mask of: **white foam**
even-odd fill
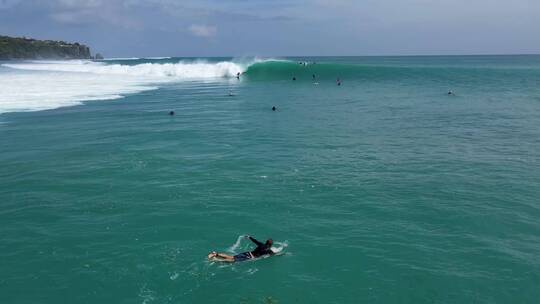
[[[288,247],[288,241],[283,241],[285,242],[274,242],[273,247],[272,245],[271,249],[276,255],[278,255],[282,254],[286,247]]]
[[[0,113],[24,111],[34,111],[52,109],[60,107],[71,106],[81,104],[82,101],[95,100],[107,100],[121,98],[127,94],[137,93],[142,91],[155,89],[158,87],[129,77],[106,77],[87,74],[77,73],[67,76],[63,73],[45,72],[41,73],[0,73]]]
[[[246,235],[239,235],[235,243],[227,249],[228,252],[234,254],[238,253],[238,249],[239,249],[243,248],[241,247],[242,241],[246,239]],[[271,249],[275,254],[280,254],[284,251],[287,246],[288,248],[288,241],[280,242],[275,240]]]
[[[32,61],[24,63],[4,64],[2,66],[14,69],[36,71],[50,71],[65,72],[90,73],[104,75],[114,75],[156,77],[154,80],[164,80],[160,78],[166,77],[180,79],[196,79],[226,77],[232,77],[244,70],[241,65],[231,62],[226,62],[210,63],[201,61],[197,62],[162,63],[145,63],[134,65],[112,64],[108,64],[101,62],[96,62],[80,60],[75,60],[71,61]]]
[[[0,68],[0,113],[19,111],[35,111],[75,105],[88,100],[104,100],[121,98],[126,95],[154,89],[165,83],[184,80],[211,79],[226,77],[232,77],[244,71],[249,64],[239,64],[232,62],[225,62],[211,63],[200,61],[157,64],[159,63],[146,63],[134,65],[110,64],[85,60],[72,60],[68,61],[29,61],[17,63],[5,63]]]
[[[243,239],[245,239],[245,237],[244,235],[240,235],[237,239],[237,241],[230,247],[229,247],[227,251],[231,253],[236,253]]]

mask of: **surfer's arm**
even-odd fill
[[[265,244],[262,243],[250,236],[248,236],[249,239],[258,246],[261,246]]]

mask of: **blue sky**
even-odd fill
[[[337,0],[251,0],[183,0],[0,0],[0,34],[48,39],[57,39],[88,44],[94,52],[103,53],[106,57],[157,56],[258,56],[317,55],[407,55],[430,54],[505,54],[540,53],[540,0],[359,0],[355,1]]]

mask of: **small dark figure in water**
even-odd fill
[[[240,72],[238,72],[236,76],[236,77],[239,81],[240,77]]]
[[[447,95],[451,96],[449,95],[454,95],[454,94],[450,89],[447,94]]]
[[[170,116],[174,116],[175,114],[175,112],[174,111],[170,111],[169,114]]]
[[[276,111],[276,107],[274,105],[272,108],[272,111]]]
[[[312,74],[312,79],[315,80],[316,79],[316,75],[314,74]]]
[[[294,75],[292,79],[294,82],[296,79],[296,77]]]
[[[208,259],[211,260],[225,262],[239,262],[257,258],[265,256],[270,256],[276,254],[272,249],[273,241],[272,239],[268,239],[265,243],[259,241],[250,236],[244,236],[253,242],[257,246],[254,250],[246,252],[241,253],[233,256],[227,254],[212,252],[208,255]]]
[[[336,83],[338,86],[341,86],[341,82],[340,78],[337,78]]]

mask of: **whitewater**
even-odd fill
[[[85,60],[53,61],[26,61],[14,63],[5,63],[0,65],[0,113],[23,111],[32,111],[52,109],[68,106],[78,105],[85,101],[118,99],[128,95],[156,89],[165,84],[181,81],[201,81],[231,78],[245,71],[248,66],[260,60],[256,59],[240,63],[231,61],[211,62],[201,60],[168,62],[163,63],[162,60],[171,58],[147,58],[144,63],[129,64],[121,62],[131,59],[100,62]]]

